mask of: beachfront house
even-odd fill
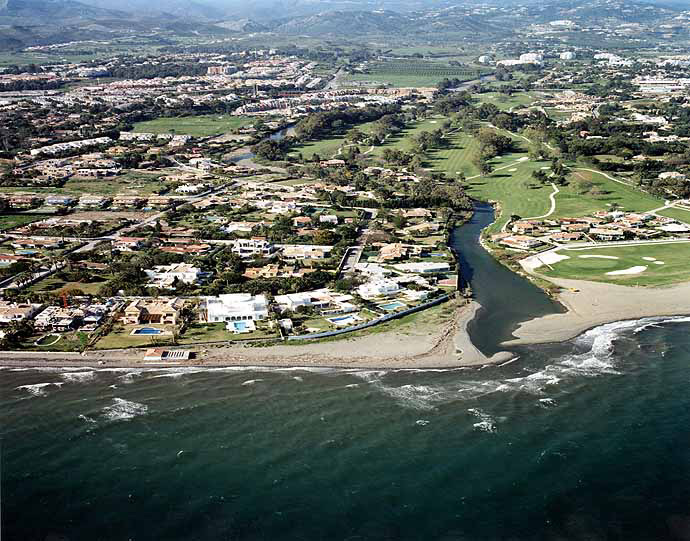
[[[202,298],[200,308],[200,321],[208,323],[243,321],[260,321],[265,320],[268,316],[268,302],[265,295],[254,295],[247,293],[241,293],[237,294],[226,294],[215,297],[206,297]]]
[[[184,301],[179,298],[148,298],[133,300],[125,309],[122,319],[123,323],[132,325],[149,323],[156,324],[161,324],[176,325],[180,318],[180,314],[181,310],[184,305]]]
[[[400,287],[398,283],[388,278],[378,278],[361,285],[357,288],[357,292],[364,300],[371,300],[380,297],[385,297],[398,294],[400,291]]]
[[[276,296],[275,300],[281,311],[289,310],[292,311],[297,311],[301,308],[311,308],[316,310],[323,314],[329,313],[330,314],[350,312],[354,311],[358,308],[351,303],[353,296],[333,292],[327,288],[322,289]]]

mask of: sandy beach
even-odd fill
[[[195,348],[196,358],[186,362],[170,363],[151,363],[142,361],[144,349],[90,351],[83,355],[74,353],[30,352],[2,352],[0,364],[11,365],[57,366],[74,365],[120,367],[219,366],[265,366],[286,367],[290,366],[356,368],[446,368],[487,364],[489,360],[471,344],[465,329],[479,307],[477,303],[457,305],[448,317],[442,318],[437,314],[427,318],[422,317],[397,329],[352,337],[334,341],[293,344],[283,344],[267,347],[255,347],[239,345],[206,346],[201,345]],[[507,353],[494,360],[505,360]]]
[[[681,316],[690,314],[690,282],[669,287],[653,288],[633,287],[595,282],[547,278],[539,276],[565,289],[556,297],[567,308],[567,312],[538,318],[522,323],[514,333],[517,339],[502,343],[506,347],[521,345],[556,342],[572,339],[587,330],[600,325],[618,321],[658,316]]]

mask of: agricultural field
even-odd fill
[[[456,78],[467,81],[479,78],[480,68],[450,66],[446,64],[417,61],[397,61],[395,62],[381,62],[369,64],[367,73],[350,74],[348,80],[356,82],[366,82],[383,84],[395,87],[432,87],[445,78]]]
[[[598,248],[561,249],[557,253],[568,258],[541,268],[539,272],[549,277],[596,281],[635,286],[665,286],[690,280],[690,266],[687,262],[690,258],[690,243],[656,243]],[[612,272],[620,272],[620,274],[606,274]]]
[[[166,134],[170,133],[200,137],[214,136],[221,135],[241,127],[253,124],[255,119],[248,117],[225,115],[205,115],[203,116],[171,117],[165,117],[138,123],[134,125],[133,132],[143,133]]]

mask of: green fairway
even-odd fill
[[[513,214],[525,218],[541,216],[549,212],[550,206],[549,196],[553,190],[551,186],[538,184],[530,177],[533,171],[546,166],[548,162],[535,162],[525,159],[526,153],[517,152],[504,155],[491,161],[494,171],[491,175],[470,180],[468,193],[475,198],[486,201],[497,201],[500,205],[500,214],[494,223],[486,231],[490,233],[498,233]]]
[[[552,270],[545,266],[538,271],[550,277],[606,282],[624,285],[655,286],[669,285],[690,280],[690,242],[688,243],[661,243],[600,248],[560,249],[557,254],[568,256],[569,259],[551,264]],[[632,274],[609,275],[605,273],[629,269],[639,267],[642,272]],[[607,256],[605,257],[581,257],[583,256]],[[644,260],[654,257],[655,261]]]
[[[143,133],[166,134],[171,133],[201,137],[225,134],[237,128],[252,124],[256,120],[248,117],[225,115],[206,115],[202,116],[174,117],[165,117],[138,123],[134,125],[133,132]]]
[[[432,117],[410,123],[407,127],[400,132],[387,138],[384,144],[375,148],[372,154],[380,156],[385,148],[396,149],[404,151],[410,151],[413,147],[413,137],[423,131],[432,131],[440,128],[442,123],[447,119],[444,117]]]
[[[470,135],[462,132],[455,132],[447,138],[448,144],[447,148],[435,150],[430,152],[429,164],[434,170],[445,172],[449,178],[454,178],[460,172],[464,173],[467,178],[476,175],[478,172],[475,166],[471,163],[473,155],[478,151],[479,145],[476,139]]]
[[[618,204],[622,210],[630,212],[643,212],[655,209],[663,205],[663,201],[632,186],[625,185],[606,178],[603,174],[589,171],[581,171],[575,168],[569,178],[569,185],[560,188],[561,192],[556,197],[556,211],[552,217],[574,217],[586,215],[601,210],[608,210],[613,203]],[[588,185],[592,185],[589,190],[583,191]]]
[[[329,159],[337,156],[338,150],[348,144],[345,139],[345,133],[330,138],[307,142],[298,146],[293,147],[291,154],[296,155],[300,152],[304,158],[311,160],[314,154],[318,154],[321,159]],[[370,133],[374,122],[367,122],[347,128],[355,128],[365,134]],[[367,144],[359,144],[360,151],[364,152],[370,148]]]

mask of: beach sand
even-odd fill
[[[268,347],[257,347],[238,345],[206,346],[200,345],[193,349],[197,353],[196,358],[186,362],[166,363],[143,363],[144,349],[124,350],[89,351],[84,355],[74,353],[26,352],[2,352],[2,364],[10,365],[57,366],[75,365],[119,367],[218,366],[332,367],[345,368],[446,368],[487,364],[488,359],[472,345],[465,330],[466,325],[473,317],[479,304],[458,304],[446,317],[421,313],[414,321],[391,330],[329,341],[282,344]],[[505,354],[497,360],[505,360]]]
[[[558,300],[567,307],[566,313],[545,316],[522,323],[514,333],[517,339],[502,343],[507,347],[518,345],[558,342],[574,338],[583,332],[596,326],[623,320],[637,319],[645,317],[690,315],[690,282],[668,287],[653,288],[633,287],[595,282],[547,278],[539,276],[565,289],[558,296]]]

